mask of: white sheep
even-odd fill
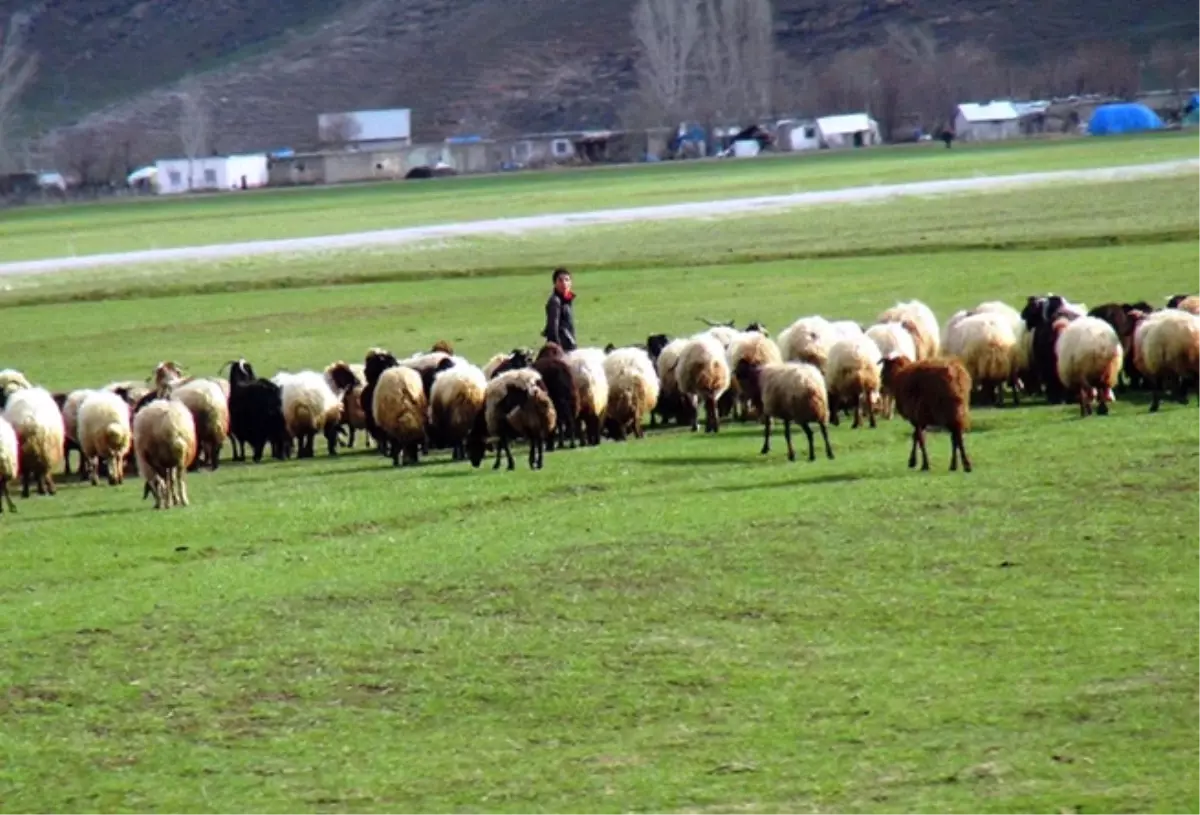
[[[403,365],[387,368],[380,376],[373,394],[372,411],[375,423],[390,445],[390,451],[394,466],[402,466],[407,463],[417,464],[419,451],[426,441],[427,403],[421,376],[414,368]]]
[[[80,433],[78,426],[78,416],[80,407],[85,399],[95,391],[89,389],[77,389],[67,393],[63,401],[61,408],[64,426],[64,475],[71,475],[69,449],[77,449],[81,450]],[[81,451],[79,471],[81,478],[87,475],[89,463]]]
[[[970,375],[974,386],[980,389],[985,397],[998,406],[1003,406],[1003,385],[1009,385],[1014,404],[1019,404],[1018,381],[1022,355],[1021,345],[1008,316],[1002,313],[984,310],[971,314],[954,323],[951,332],[947,332],[944,350],[948,355],[958,356]]]
[[[825,376],[828,395],[829,420],[836,426],[839,422],[837,410],[853,406],[854,420],[851,428],[860,428],[862,414],[865,409],[870,427],[876,427],[875,406],[880,386],[880,368],[882,356],[876,343],[864,334],[836,341],[829,349]]]
[[[297,440],[297,458],[311,458],[314,454],[315,437],[323,432],[329,417],[341,409],[341,398],[327,383],[323,374],[307,370],[296,373],[281,372],[271,379],[280,386],[284,420],[289,435]]]
[[[597,348],[580,348],[568,353],[567,360],[578,386],[580,398],[580,441],[592,445],[600,445],[600,435],[608,399],[609,389],[604,369],[605,356],[602,350]]]
[[[15,391],[32,387],[32,385],[22,372],[14,369],[4,369],[0,371],[0,408],[3,408],[7,400],[11,395]]]
[[[643,438],[642,417],[656,407],[659,397],[659,382],[654,365],[645,349],[638,347],[617,348],[605,356],[603,367],[609,391],[605,414],[605,422],[609,435],[616,440],[624,440],[628,432],[632,432],[636,438]]]
[[[4,507],[6,503],[9,510],[15,512],[16,508],[12,500],[8,486],[20,476],[19,442],[15,431],[6,419],[0,416],[0,497],[5,503],[0,503],[0,513],[4,512]]]
[[[16,432],[19,441],[22,496],[28,498],[31,481],[36,483],[39,494],[55,495],[56,491],[53,479],[53,471],[62,461],[65,435],[62,414],[52,395],[41,386],[14,390],[9,397],[4,412],[4,416]]]
[[[656,425],[656,415],[661,417],[664,425],[673,418],[679,425],[690,424],[694,421],[695,405],[681,392],[676,374],[676,367],[680,354],[691,339],[686,337],[672,340],[663,347],[655,361],[655,372],[659,382],[659,394],[654,408],[651,412],[651,427]]]
[[[934,313],[927,305],[917,299],[906,302],[901,302],[879,314],[875,321],[880,323],[893,321],[901,323],[912,334],[919,360],[936,356],[940,346],[940,330]]]
[[[557,424],[557,415],[542,377],[536,370],[526,368],[502,372],[489,381],[485,394],[485,407],[468,439],[468,453],[473,467],[478,467],[483,459],[487,438],[497,438],[495,469],[500,467],[502,454],[507,456],[509,470],[514,470],[515,466],[510,447],[510,439],[523,436],[530,442],[529,463],[531,469],[542,469],[546,441],[552,437]]]
[[[791,423],[798,423],[807,436],[809,447],[809,461],[815,461],[814,435],[809,425],[815,422],[819,427],[824,441],[827,458],[834,458],[827,431],[830,414],[827,396],[827,384],[819,368],[809,363],[786,362],[750,368],[744,364],[748,395],[762,414],[764,426],[764,440],[761,454],[770,453],[771,419],[783,420],[789,460],[794,462],[796,457],[791,435]]]
[[[731,376],[725,349],[717,338],[709,332],[693,336],[681,351],[675,370],[681,392],[695,405],[702,401],[705,406],[705,432],[719,432],[719,419],[717,401],[730,387]],[[693,413],[692,432],[698,430],[698,423]]]
[[[199,453],[213,471],[218,468],[221,449],[229,433],[230,420],[228,396],[217,380],[206,378],[195,378],[177,384],[172,387],[169,398],[184,404],[193,416]]]
[[[484,407],[487,378],[481,369],[468,363],[457,365],[438,374],[434,380],[430,395],[430,412],[432,429],[442,443],[452,445],[452,460],[466,459],[465,441]]]
[[[730,326],[724,325],[713,325],[701,334],[714,338],[721,345],[722,349],[727,349],[742,332]]]
[[[146,485],[155,498],[155,509],[168,508],[174,505],[187,506],[189,502],[186,487],[186,471],[197,455],[197,432],[192,412],[180,401],[158,398],[149,402],[138,411],[133,420],[133,439],[139,474],[146,480]]]
[[[829,322],[830,327],[836,339],[851,339],[862,336],[865,332],[861,325],[854,321],[848,320],[837,320]]]
[[[123,483],[125,459],[132,445],[132,434],[129,405],[118,395],[108,391],[93,391],[80,405],[78,413],[79,442],[84,460],[88,462],[88,470],[92,485],[98,484],[98,473],[101,462],[105,463],[110,486]]]
[[[1109,323],[1099,318],[1083,316],[1069,322],[1056,341],[1057,373],[1066,391],[1078,395],[1081,416],[1091,415],[1093,402],[1098,396],[1099,404],[1095,411],[1102,416],[1108,413],[1107,403],[1122,367],[1123,353],[1121,342],[1116,332]]]
[[[774,340],[759,331],[747,331],[740,333],[727,350],[727,359],[731,372],[736,372],[740,363],[745,362],[750,365],[759,365],[783,362],[782,353]],[[737,396],[743,418],[747,415],[748,402],[743,384],[734,375],[732,386],[737,392]]]
[[[1187,404],[1189,388],[1195,387],[1200,364],[1200,318],[1183,309],[1167,308],[1152,313],[1136,323],[1133,336],[1133,348],[1134,364],[1151,385],[1152,393],[1151,413],[1158,411],[1166,378],[1173,378],[1176,382],[1176,399],[1183,404]]]
[[[821,316],[814,315],[798,319],[780,333],[778,345],[785,361],[805,362],[814,365],[823,371],[827,359],[829,346],[835,342],[839,335],[830,322]]]
[[[916,360],[916,349],[912,334],[900,322],[891,321],[870,326],[864,333],[878,346],[882,359],[894,353],[911,360]],[[880,391],[880,407],[882,415],[889,420],[893,417],[895,405],[893,393],[881,384]]]

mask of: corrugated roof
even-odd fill
[[[963,103],[958,106],[959,111],[966,121],[971,122],[1005,121],[1018,119],[1019,115],[1011,102],[1002,101],[983,104],[971,103]]]
[[[822,117],[817,119],[817,124],[822,133],[843,135],[871,130],[870,117],[865,113],[857,113]]]

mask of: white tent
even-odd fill
[[[875,145],[880,143],[878,124],[867,113],[844,114],[817,118],[817,129],[823,147],[832,148]]]

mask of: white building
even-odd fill
[[[816,124],[821,146],[832,149],[847,147],[861,147],[878,145],[881,141],[877,122],[865,113],[845,114],[818,118]]]
[[[199,157],[195,159],[177,158],[158,160],[155,165],[158,193],[168,194],[207,190],[211,191],[245,189],[266,186],[268,179],[268,163],[266,154],[248,154],[242,155]]]
[[[798,151],[818,149],[821,144],[816,121],[812,119],[786,119],[776,123],[776,140],[781,149],[792,151]]]
[[[1020,115],[1012,102],[1002,101],[993,101],[982,104],[966,103],[958,105],[954,124],[955,138],[964,141],[988,141],[1014,138],[1021,135]]]
[[[321,142],[353,149],[378,149],[409,146],[411,142],[411,110],[398,108],[325,113],[318,115],[318,134]]]

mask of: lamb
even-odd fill
[[[16,512],[16,508],[9,491],[9,484],[17,479],[20,474],[20,465],[19,444],[16,432],[12,426],[4,417],[0,415],[0,500],[0,514],[4,511],[5,503],[11,512]]]
[[[355,378],[355,385],[343,394],[343,417],[348,430],[349,438],[345,445],[349,448],[353,448],[357,431],[366,431],[366,414],[362,407],[361,395],[366,386],[365,366],[360,363],[352,363],[348,366]],[[370,445],[370,437],[368,433],[366,442]]]
[[[835,425],[839,423],[837,411],[843,407],[853,405],[853,428],[861,427],[861,414],[865,408],[870,427],[876,427],[875,412],[875,401],[880,388],[880,374],[881,354],[878,346],[863,333],[855,337],[838,340],[829,349],[826,371],[826,381],[828,392],[828,405],[831,423]]]
[[[1166,307],[1169,309],[1178,309],[1194,315],[1200,315],[1200,297],[1193,295],[1178,294],[1169,298]]]
[[[579,433],[581,442],[594,446],[600,444],[601,428],[608,400],[609,388],[604,369],[604,354],[600,349],[590,348],[582,348],[568,353],[567,358],[579,389]]]
[[[310,370],[292,374],[277,374],[273,381],[280,385],[283,413],[288,434],[297,440],[297,458],[310,458],[315,455],[314,444],[316,435],[323,432],[331,416],[340,410],[341,398],[326,382],[324,375]]]
[[[779,346],[784,360],[804,362],[814,365],[823,371],[826,363],[829,347],[838,337],[838,333],[829,321],[822,317],[816,315],[798,319],[782,332],[779,337]]]
[[[679,355],[690,340],[686,338],[679,338],[669,342],[661,348],[655,363],[656,372],[660,385],[659,396],[651,413],[651,427],[656,426],[655,415],[661,418],[664,425],[672,419],[679,425],[695,423],[696,406],[694,401],[690,399],[680,390],[676,372]]]
[[[940,346],[940,332],[936,317],[930,308],[918,299],[906,302],[901,302],[881,313],[875,320],[880,323],[893,321],[902,323],[912,335],[917,351],[917,360],[931,358],[937,354]]]
[[[230,396],[228,400],[229,422],[229,435],[232,441],[233,457],[234,461],[245,461],[245,445],[250,444],[254,461],[260,463],[266,443],[271,443],[273,458],[284,459],[288,445],[287,429],[282,410],[282,390],[276,382],[256,377],[252,364],[242,358],[225,364],[229,367]]]
[[[973,383],[979,387],[985,397],[998,407],[1003,405],[1003,387],[1006,383],[1010,389],[1014,405],[1019,405],[1018,378],[1020,350],[1011,319],[1005,314],[992,311],[979,311],[963,318],[953,326],[954,341],[947,333],[947,354],[959,357],[970,375]]]
[[[124,463],[132,445],[132,435],[129,406],[119,395],[108,391],[101,390],[92,392],[83,402],[78,411],[78,432],[83,458],[89,463],[87,468],[92,485],[98,484],[98,474],[103,463],[109,485],[120,485],[124,479]]]
[[[720,423],[717,401],[729,389],[731,377],[725,347],[711,334],[705,333],[694,336],[682,349],[675,370],[680,389],[693,403],[703,401],[705,408],[705,433],[719,433]],[[693,432],[698,431],[698,423],[694,413],[691,428]]]
[[[916,349],[912,333],[899,322],[886,322],[870,326],[865,333],[878,347],[882,359],[892,353],[897,353],[909,359],[916,359]],[[881,385],[880,390],[882,415],[889,420],[894,416],[894,400],[889,390]]]
[[[541,376],[555,408],[559,446],[565,446],[569,439],[571,449],[575,447],[581,404],[580,390],[572,369],[561,346],[553,342],[547,342],[539,351],[532,367]],[[551,453],[554,448],[554,434],[546,446]]]
[[[65,433],[62,415],[51,394],[42,387],[30,387],[11,391],[3,415],[17,435],[19,443],[19,466],[22,483],[22,497],[29,498],[31,482],[36,484],[39,495],[54,495],[56,491],[52,472],[62,461]]]
[[[638,439],[645,438],[641,417],[655,409],[659,396],[659,381],[652,362],[644,349],[636,347],[615,349],[604,358],[603,368],[608,384],[608,400],[605,412],[605,424],[608,435],[615,440],[624,440],[630,431]]]
[[[539,374],[532,369],[520,369],[501,373],[488,382],[485,394],[485,410],[476,418],[476,424],[468,438],[468,454],[473,467],[478,468],[481,464],[489,437],[497,437],[496,459],[493,469],[499,469],[502,455],[507,455],[508,470],[516,469],[510,447],[510,438],[525,437],[530,441],[529,461],[530,469],[540,469],[544,466],[543,455],[545,442],[553,433],[557,423],[554,406]]]
[[[1120,373],[1123,359],[1122,345],[1116,332],[1108,322],[1096,317],[1084,316],[1069,322],[1058,337],[1056,344],[1057,376],[1067,391],[1078,395],[1081,417],[1091,415],[1093,398],[1098,397],[1097,413],[1105,416],[1108,412],[1107,403]]]
[[[172,399],[154,398],[135,414],[133,422],[133,439],[138,468],[155,500],[155,509],[169,508],[173,505],[187,506],[189,502],[186,487],[186,472],[196,457],[198,448],[196,426],[192,413],[183,402]]]
[[[384,440],[383,446],[390,454],[394,466],[418,463],[419,451],[426,440],[427,402],[420,373],[405,365],[397,365],[382,372],[377,381],[373,394],[372,413],[376,424]]]
[[[193,416],[199,455],[193,463],[193,469],[198,468],[201,455],[212,471],[218,468],[221,449],[228,435],[230,424],[228,398],[219,383],[213,379],[195,378],[178,385],[171,390],[170,398],[185,405]]]
[[[727,353],[728,364],[731,371],[737,371],[739,362],[744,361],[753,366],[782,363],[783,359],[778,345],[765,334],[758,331],[747,331],[741,333],[728,348]],[[746,415],[749,402],[746,392],[745,384],[734,377],[733,382],[738,392],[738,399],[741,404],[743,419]]]
[[[1188,390],[1196,387],[1200,365],[1200,318],[1182,309],[1168,308],[1144,317],[1140,312],[1134,312],[1133,349],[1137,368],[1148,381],[1152,389],[1151,413],[1159,410],[1164,382],[1168,377],[1176,380],[1176,398],[1182,404],[1188,404]]]
[[[430,397],[431,430],[452,447],[452,460],[464,460],[467,454],[465,442],[485,404],[485,393],[488,383],[483,371],[474,365],[466,364],[456,366],[439,374],[434,381]]]
[[[970,428],[969,402],[972,386],[970,374],[961,361],[954,357],[938,358],[914,361],[893,353],[883,359],[882,382],[893,392],[898,412],[914,426],[913,442],[908,464],[909,468],[916,467],[916,454],[919,445],[922,458],[922,470],[930,470],[925,441],[925,429],[932,426],[943,427],[951,433],[952,447],[951,471],[956,471],[960,452],[964,472],[971,472],[972,466],[964,445],[964,435]]]
[[[764,420],[764,440],[761,454],[767,455],[770,451],[771,419],[783,420],[789,461],[795,461],[796,457],[791,434],[791,423],[798,423],[807,436],[809,447],[809,462],[815,461],[814,435],[810,427],[811,422],[818,424],[824,441],[827,458],[831,460],[835,457],[828,436],[827,426],[830,414],[827,398],[827,386],[820,369],[810,363],[792,362],[755,365],[741,359],[735,371],[738,380],[745,383],[746,394]]]

